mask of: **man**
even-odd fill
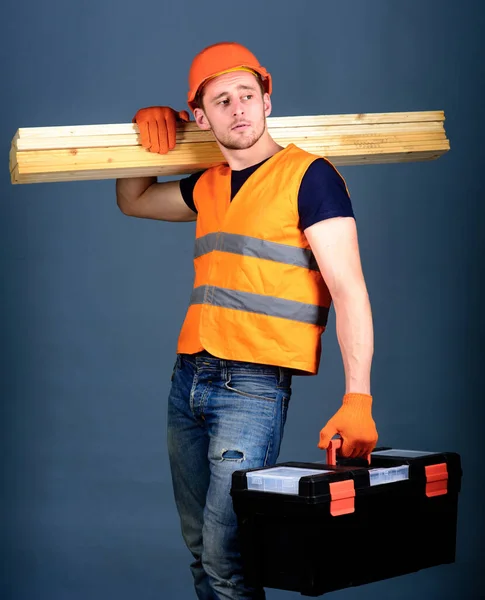
[[[321,431],[319,447],[324,449],[335,434],[342,435],[342,456],[361,457],[372,451],[378,438],[371,412],[370,370],[373,352],[373,329],[370,305],[360,262],[355,221],[346,185],[332,164],[291,144],[284,148],[271,139],[265,119],[271,114],[271,76],[250,51],[237,43],[222,43],[207,47],[195,57],[190,70],[188,103],[201,130],[211,131],[227,162],[178,181],[158,183],[154,177],[117,180],[117,202],[124,215],[172,221],[196,221],[194,289],[179,338],[168,408],[168,444],[175,498],[185,541],[195,559],[191,566],[197,595],[201,599],[265,598],[264,591],[249,588],[244,579],[230,492],[232,471],[275,464],[278,457],[294,375],[313,375],[318,372],[322,335],[332,301],[336,312],[336,326],[345,372],[345,392],[342,406]],[[139,110],[134,119],[140,129],[142,144],[152,152],[166,153],[175,146],[176,120],[189,121],[188,114],[165,107],[151,107]]]

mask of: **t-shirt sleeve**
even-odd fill
[[[298,208],[300,220],[300,225],[303,230],[320,221],[335,217],[355,217],[352,207],[351,200],[344,180],[332,164],[320,157],[314,161],[307,170],[300,185],[298,200]]]
[[[193,192],[196,184],[201,175],[205,172],[201,171],[192,174],[185,178],[179,180],[180,191],[185,202],[190,209],[196,213],[198,212],[195,205],[193,197]]]

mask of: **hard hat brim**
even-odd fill
[[[192,111],[199,106],[194,102],[197,95],[208,82],[226,73],[237,71],[245,71],[253,73],[255,76],[259,76],[263,85],[263,87],[266,93],[271,94],[272,88],[272,83],[271,76],[264,67],[260,66],[239,65],[239,66],[229,68],[207,77],[199,84],[197,88],[190,91],[188,95],[188,105]]]

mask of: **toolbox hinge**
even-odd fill
[[[353,480],[347,480],[343,481],[335,482],[329,484],[331,500],[330,505],[330,512],[332,516],[336,516],[353,513],[355,510],[355,486]]]
[[[440,463],[438,464],[425,466],[426,482],[426,496],[430,497],[447,494],[448,488],[448,472],[446,463]]]

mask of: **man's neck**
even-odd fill
[[[260,163],[283,149],[283,147],[277,144],[272,138],[266,130],[265,132],[254,146],[248,149],[236,150],[228,149],[218,144],[231,170],[239,171]]]

